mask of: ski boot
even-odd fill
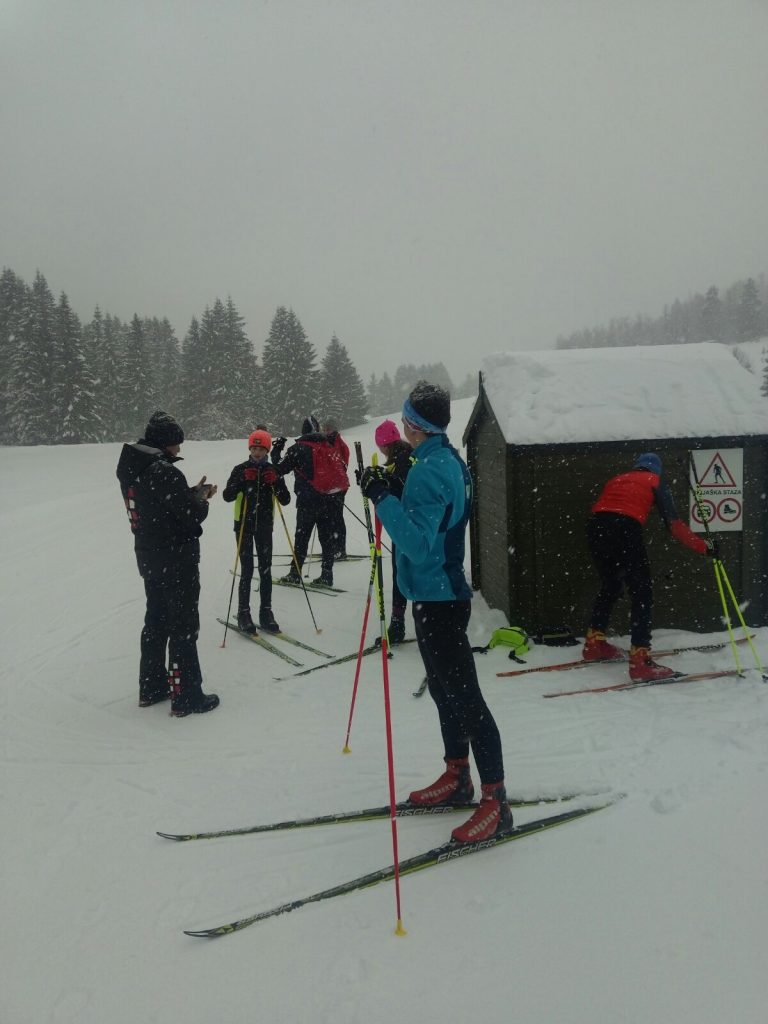
[[[629,663],[629,671],[630,679],[634,682],[646,682],[674,677],[675,673],[673,669],[659,665],[652,660],[650,647],[637,647],[633,645],[630,650]]]
[[[451,838],[455,843],[466,843],[489,839],[499,832],[507,831],[513,827],[513,817],[506,795],[503,779],[502,782],[481,785],[481,800],[479,806],[465,823],[452,831]]]
[[[139,707],[148,707],[169,699],[171,695],[169,685],[164,686],[166,687],[154,689],[146,689],[140,688]]]
[[[415,806],[458,805],[470,803],[474,795],[474,788],[470,775],[469,758],[453,759],[445,758],[446,770],[432,785],[410,793],[408,801]]]
[[[333,587],[333,574],[327,571],[323,571],[317,578],[312,581],[313,585],[317,587],[326,587],[330,588]]]
[[[286,584],[297,586],[301,586],[301,578],[294,565],[292,567],[286,576],[282,577],[279,582]]]
[[[587,632],[586,640],[583,648],[582,655],[583,660],[588,661],[623,660],[623,652],[616,646],[606,641],[604,632],[590,627]]]
[[[244,633],[251,635],[258,633],[252,619],[249,607],[238,611],[237,620],[238,629]]]
[[[261,628],[267,632],[275,634],[280,633],[280,627],[275,619],[271,608],[267,607],[261,607],[259,614],[259,623]]]
[[[388,627],[388,641],[391,646],[403,643],[405,639],[405,625],[403,617],[392,617]]]

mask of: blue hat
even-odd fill
[[[643,469],[648,470],[660,476],[662,472],[662,465],[660,457],[656,453],[649,452],[641,455],[636,461],[633,467],[635,469]]]

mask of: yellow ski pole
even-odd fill
[[[235,583],[237,576],[237,572],[244,533],[248,502],[247,496],[244,495],[241,510],[241,523],[238,538],[235,561],[232,573],[232,581],[223,639],[220,647],[225,648],[232,602]]]
[[[745,635],[745,637],[755,660],[756,666],[764,677],[762,678],[766,678],[762,664],[755,648],[750,634],[731,584],[722,561],[718,559],[715,564],[719,570],[722,580],[725,584]]]

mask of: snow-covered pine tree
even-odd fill
[[[334,334],[323,358],[318,377],[318,401],[321,420],[334,419],[341,429],[356,426],[364,422],[368,404],[363,383],[350,359],[346,348]]]
[[[379,388],[379,384],[375,373],[372,373],[367,384],[366,393],[369,415],[376,415],[379,410],[379,400],[378,396]]]
[[[71,308],[66,294],[62,291],[56,311],[56,349],[54,358],[53,391],[54,421],[56,425],[56,437],[59,443],[74,444],[99,441],[102,429],[95,392],[95,382],[85,352],[80,321]]]
[[[44,276],[38,270],[33,284],[27,295],[19,321],[19,341],[12,354],[10,372],[11,381],[8,398],[8,424],[13,443],[24,445],[49,443],[55,436],[56,425],[53,421],[52,382],[51,376],[55,349],[55,301]]]
[[[723,341],[725,336],[722,302],[717,288],[713,285],[707,291],[701,309],[701,325],[700,336],[702,341]]]
[[[315,411],[317,400],[317,373],[315,369],[316,355],[313,345],[308,341],[302,325],[293,311],[281,306],[277,310],[272,322],[269,335],[264,346],[262,361],[263,396],[266,422],[275,432],[287,434],[299,434],[304,417]]]
[[[147,400],[153,408],[168,410],[178,410],[181,393],[180,369],[181,359],[179,344],[173,328],[167,318],[159,319],[156,317],[143,319],[142,324],[148,361],[153,370],[149,381],[151,393]]]
[[[229,373],[228,388],[228,413],[230,432],[229,437],[247,436],[253,428],[256,422],[261,422],[263,415],[262,405],[260,373],[256,356],[251,342],[245,330],[245,320],[240,314],[231,297],[228,298],[224,311],[224,333]]]
[[[120,435],[117,413],[118,381],[119,367],[122,357],[122,348],[116,349],[114,329],[108,330],[106,320],[97,305],[91,321],[83,327],[83,338],[86,357],[94,383],[98,415],[101,422],[101,434],[98,440],[109,441],[118,439]]]
[[[761,313],[761,303],[758,293],[756,284],[753,278],[748,278],[743,287],[736,317],[737,337],[739,341],[751,341],[760,337],[762,324]]]
[[[386,371],[382,376],[380,383],[380,388],[381,400],[383,404],[382,412],[389,414],[402,408],[403,399],[398,392],[394,382]]]
[[[0,444],[15,444],[10,428],[10,400],[13,375],[12,371],[16,350],[21,342],[21,326],[28,295],[28,290],[23,280],[8,268],[4,268],[0,277],[0,366],[3,370],[0,374]]]
[[[184,343],[183,366],[185,418],[183,424],[187,436],[199,439],[220,439],[228,436],[224,423],[226,416],[226,396],[222,378],[222,339],[224,312],[223,304],[217,299],[212,307],[206,306],[199,323],[194,317]]]
[[[151,375],[143,326],[137,314],[133,315],[127,335],[124,360],[121,368],[118,392],[119,396],[119,409],[122,431],[125,436],[136,437],[140,436],[154,408],[151,397],[154,392],[154,382]]]

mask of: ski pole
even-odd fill
[[[360,641],[359,645],[346,735],[343,753],[350,753],[349,741],[362,662],[363,653],[375,578],[376,569],[374,536],[369,507],[367,498],[363,494],[363,502],[366,519],[365,525],[368,535],[371,567],[368,590],[364,612]],[[359,474],[363,471],[364,465],[361,442],[355,442],[355,449]]]
[[[387,640],[383,607],[383,593],[381,569],[381,521],[376,516],[376,534],[374,534],[368,499],[363,495],[365,523],[370,545],[373,577],[375,567],[378,580],[378,599],[380,614],[384,696],[385,708],[385,728],[386,732],[390,809],[394,864],[393,863],[396,898],[397,922],[395,932],[398,936],[407,934],[402,924],[398,843],[391,716],[388,664]],[[359,472],[362,474],[364,467],[361,442],[354,442]]]
[[[358,651],[346,735],[343,753],[350,753],[349,741],[361,668],[369,615],[375,578],[376,564],[372,547],[371,560],[371,569]]]
[[[730,614],[728,610],[723,584],[725,584],[732,603],[754,658],[756,665],[764,679],[766,678],[760,659],[753,644],[739,604],[729,580],[724,564],[717,554],[713,560],[714,573],[737,670],[742,671],[740,660],[735,645]],[[691,469],[696,485],[695,490],[689,481],[689,487],[692,493],[708,539],[714,545],[714,540],[709,529],[708,517],[701,501],[701,486],[692,452],[689,455]]]
[[[248,502],[247,496],[244,495],[241,511],[241,523],[238,538],[235,561],[232,574],[232,580],[223,639],[220,647],[225,649],[226,643],[226,638],[228,630],[235,582],[237,577],[237,571],[243,539]]]
[[[322,630],[318,627],[311,605],[298,562],[293,544],[290,537],[280,502],[276,503],[292,555],[293,562],[296,568],[313,623],[317,635],[322,634]]]
[[[315,540],[317,529],[316,524],[313,528],[308,560],[307,561],[307,569],[305,574],[305,578],[309,578],[310,572],[310,568],[313,557]]]
[[[351,507],[344,504],[344,510],[349,512],[357,521],[359,523],[365,528],[366,524],[354,511]],[[382,546],[384,550],[391,554],[391,549],[386,543],[382,542]],[[358,442],[355,442],[355,446],[357,446]],[[362,461],[362,454],[361,459]]]
[[[397,921],[395,932],[398,936],[407,934],[403,926],[401,908],[399,859],[394,769],[389,678],[388,665],[387,637],[384,610],[381,546],[381,521],[375,516],[375,538],[378,587],[378,600],[380,612],[381,643],[387,753],[390,806],[394,866],[394,877],[396,897]]]

